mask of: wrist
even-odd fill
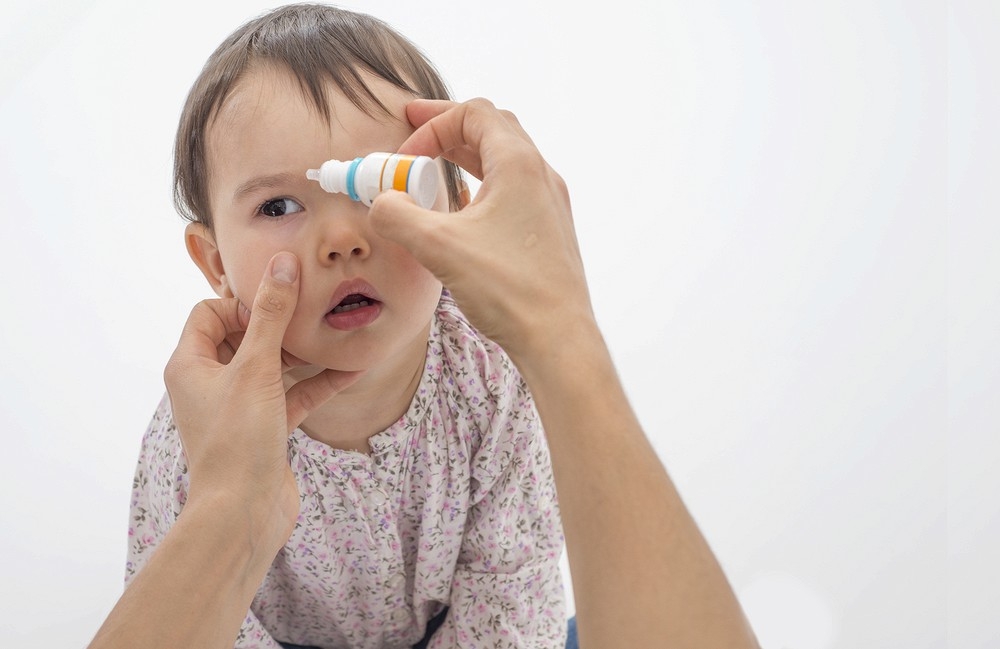
[[[89,647],[232,647],[249,608],[283,540],[273,528],[252,523],[241,506],[246,500],[235,500],[229,495],[202,491],[188,500],[176,521],[124,594]]]
[[[265,493],[251,494],[220,490],[207,493],[192,492],[180,516],[190,518],[190,526],[197,527],[208,538],[225,539],[235,565],[244,565],[249,578],[253,578],[254,573],[260,572],[260,579],[277,553],[286,542],[294,526],[298,510],[298,500],[296,495],[294,513],[278,498]]]
[[[507,351],[529,384],[556,381],[560,384],[571,381],[579,371],[591,377],[596,370],[602,375],[616,375],[611,357],[602,333],[592,313],[588,312],[546,321],[536,328],[524,328],[525,334]],[[556,326],[551,325],[552,321],[559,322]]]

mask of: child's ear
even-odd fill
[[[220,253],[213,234],[204,223],[192,222],[185,227],[185,243],[189,255],[208,281],[213,290],[219,297],[228,298],[235,297],[226,277]]]

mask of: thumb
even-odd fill
[[[251,308],[246,332],[237,352],[237,356],[248,354],[255,355],[272,351],[279,364],[282,340],[297,303],[299,284],[299,266],[297,258],[290,252],[279,252],[270,260],[256,294]]]
[[[369,215],[373,227],[378,234],[403,246],[423,265],[442,280],[439,261],[442,251],[448,249],[448,225],[455,215],[420,208],[407,193],[393,190],[382,193],[373,201]]]

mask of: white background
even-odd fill
[[[997,441],[998,342],[997,263],[983,261],[997,234],[996,135],[986,127],[998,111],[996,72],[986,70],[990,34],[1000,10],[911,1],[612,2],[605,5],[523,0],[487,3],[372,1],[344,4],[385,19],[427,51],[461,100],[482,95],[515,112],[570,189],[597,312],[641,420],[743,601],[765,648],[782,649],[997,646],[998,510]],[[2,490],[0,498],[0,645],[83,647],[121,592],[130,485],[140,438],[162,391],[162,369],[192,303],[211,294],[182,248],[182,223],[170,203],[172,137],[183,99],[206,57],[233,28],[271,5],[233,1],[152,3],[15,0],[0,10],[0,272],[0,415]]]

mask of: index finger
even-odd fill
[[[447,158],[481,180],[494,167],[518,156],[522,145],[534,148],[530,139],[512,114],[498,109],[486,99],[475,99],[462,103],[438,100],[416,100],[407,105],[407,117],[417,128],[398,149],[399,153],[415,154]]]
[[[229,335],[244,331],[245,327],[240,320],[240,303],[236,298],[203,300],[194,307],[185,323],[179,340],[172,357],[177,360],[192,361],[196,359],[205,359],[219,364],[218,348]]]

